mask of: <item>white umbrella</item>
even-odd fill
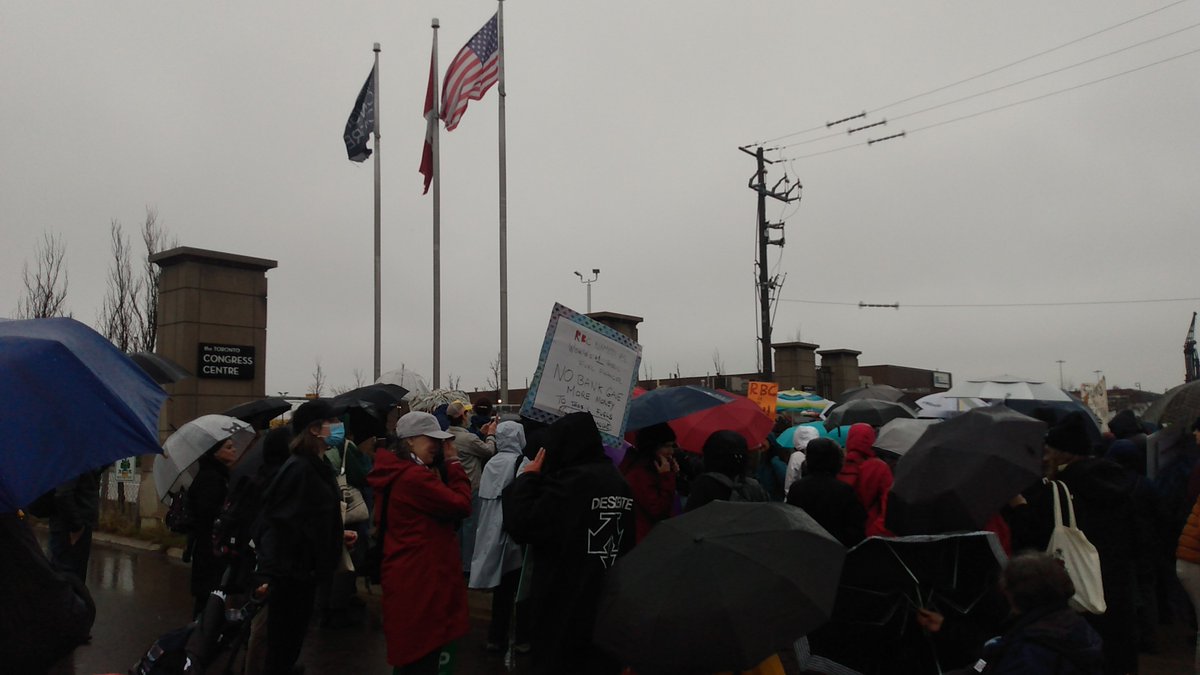
[[[414,396],[430,393],[430,389],[425,380],[417,373],[407,368],[402,364],[401,368],[383,373],[377,380],[375,384],[391,384],[400,386],[408,391],[404,398],[406,402],[411,400]]]
[[[153,475],[160,501],[165,501],[170,493],[189,487],[196,472],[195,465],[202,455],[218,443],[231,438],[240,457],[255,436],[253,428],[248,424],[236,418],[214,414],[200,417],[186,423],[170,436],[164,444],[164,455],[155,459]]]
[[[433,413],[436,408],[443,404],[447,404],[457,401],[466,404],[470,404],[470,398],[466,393],[460,390],[444,389],[439,389],[408,397],[410,410]]]
[[[952,398],[976,398],[988,400],[1002,400],[1006,399],[1050,401],[1070,401],[1071,399],[1066,393],[1054,386],[1041,381],[1005,375],[995,377],[969,380],[952,388],[942,395]]]
[[[944,393],[934,393],[918,399],[916,403],[919,408],[918,418],[948,419],[973,408],[986,405],[985,401],[975,398],[967,398],[949,397]]]

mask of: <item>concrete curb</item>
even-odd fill
[[[162,552],[162,545],[134,538],[117,535],[99,531],[95,531],[92,535],[93,542],[97,542],[136,550],[154,552]]]

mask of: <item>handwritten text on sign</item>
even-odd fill
[[[779,387],[777,383],[769,382],[749,382],[747,397],[758,405],[768,417],[774,419],[776,412]]]
[[[636,352],[597,332],[572,321],[559,320],[545,362],[534,405],[538,408],[563,414],[579,411],[591,412],[601,433],[617,436],[623,428],[632,378],[638,366]]]

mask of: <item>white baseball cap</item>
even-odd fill
[[[453,438],[453,434],[443,431],[436,417],[430,413],[415,411],[411,411],[400,417],[396,424],[395,433],[398,438],[410,438],[418,436],[428,436],[432,438],[443,440]]]

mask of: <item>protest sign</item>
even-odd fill
[[[773,420],[775,419],[779,390],[779,384],[770,382],[750,382],[748,389],[747,398],[757,404],[764,413]]]
[[[521,415],[547,424],[569,413],[582,411],[591,412],[606,444],[616,444],[624,432],[641,358],[641,346],[626,336],[588,317],[556,303],[547,329],[536,372],[521,409]]]

